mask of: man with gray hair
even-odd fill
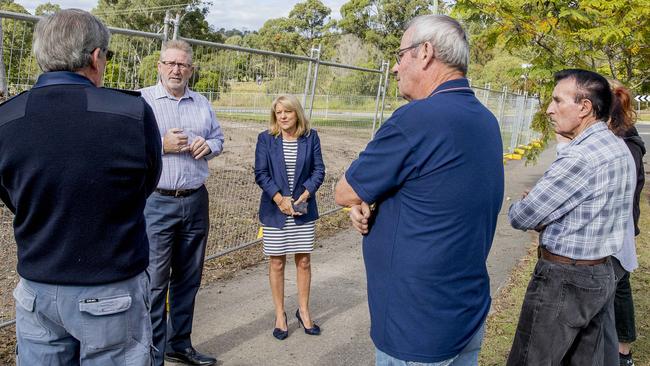
[[[209,226],[209,206],[208,193],[204,183],[209,174],[208,161],[222,152],[224,137],[210,103],[204,96],[189,89],[187,85],[194,70],[191,45],[181,40],[173,40],[164,43],[158,64],[159,84],[142,89],[142,95],[153,108],[163,140],[163,171],[158,187],[148,200],[145,213],[150,244],[150,265],[148,269],[152,282],[151,313],[154,345],[158,350],[155,355],[155,364],[163,366],[163,357],[170,361],[198,365],[210,365],[216,362],[215,358],[198,352],[192,347],[191,337],[195,298],[200,286]],[[166,300],[169,291],[169,318],[167,314]]]
[[[149,281],[145,271],[148,264],[148,243],[143,212],[146,200],[156,187],[161,167],[161,141],[152,110],[137,93],[100,88],[107,61],[110,33],[102,23],[88,12],[70,8],[41,19],[35,28],[33,50],[42,72],[32,89],[13,98],[0,106],[0,198],[15,215],[14,226],[20,280],[14,292],[16,308],[17,362],[22,365],[150,365],[151,327],[148,309]]]
[[[447,16],[427,15],[412,19],[403,35],[394,70],[401,95],[411,102],[394,112],[337,184],[335,195],[337,204],[349,207],[353,226],[363,235],[363,252],[367,276],[368,300],[371,319],[371,337],[376,347],[376,364],[382,366],[416,364],[455,366],[476,365],[484,331],[484,324],[491,302],[486,261],[492,242],[503,196],[502,144],[497,119],[476,98],[465,77],[469,55],[469,45],[464,31],[458,22]],[[481,183],[476,185],[476,177],[481,177]]]

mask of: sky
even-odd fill
[[[242,30],[258,30],[267,19],[289,16],[288,15],[293,6],[300,1],[295,0],[212,0],[212,5],[210,8],[210,12],[207,17],[208,22],[216,29],[224,28],[227,29],[236,28]],[[98,2],[94,0],[50,0],[51,3],[58,4],[63,8],[78,8],[86,10],[92,10]],[[336,19],[340,19],[339,8],[349,0],[320,0],[333,11],[331,16]],[[37,6],[45,2],[44,0],[16,0],[15,2],[22,5],[32,14]],[[178,1],[182,4],[182,0]]]

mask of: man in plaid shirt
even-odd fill
[[[613,297],[615,289],[615,278],[609,256],[617,252],[622,245],[626,223],[629,219],[634,188],[634,176],[628,165],[628,150],[623,142],[608,129],[607,123],[612,104],[617,102],[611,93],[607,80],[598,74],[583,70],[564,70],[555,74],[556,86],[547,112],[557,133],[570,139],[570,143],[559,152],[556,160],[532,189],[510,207],[508,216],[513,227],[523,230],[534,229],[539,231],[539,259],[527,290],[513,344],[507,365],[602,365],[605,352],[617,352],[617,344],[604,344],[603,335],[605,327],[613,327]]]

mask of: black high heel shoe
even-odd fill
[[[298,320],[300,325],[304,328],[305,333],[309,335],[320,335],[321,331],[320,327],[314,322],[313,323],[313,327],[311,328],[306,328],[300,316],[300,314],[299,309],[298,309],[295,314],[297,319]]]
[[[286,312],[284,313],[285,325],[287,325],[287,330],[283,330],[279,328],[274,328],[272,333],[275,338],[279,340],[283,340],[287,338],[289,334],[288,329]]]

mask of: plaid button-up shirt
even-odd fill
[[[508,215],[513,227],[524,230],[531,229],[541,230],[540,243],[553,253],[574,259],[599,259],[616,253],[621,247],[627,222],[631,211],[630,207],[635,185],[633,172],[629,171],[628,158],[629,152],[623,141],[614,135],[603,122],[597,122],[584,131],[559,152],[557,158],[525,198],[511,205]]]

